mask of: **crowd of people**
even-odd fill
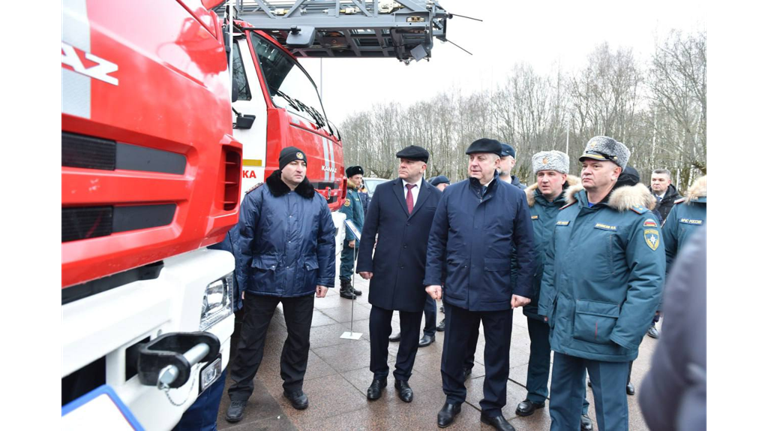
[[[706,273],[687,288],[667,286],[667,300],[661,301],[666,280],[690,284],[692,280],[670,272],[680,250],[686,250],[686,265],[702,268],[706,261],[701,238],[706,218],[706,176],[698,180],[681,199],[666,168],[653,171],[650,187],[641,183],[639,173],[628,164],[631,154],[626,145],[606,136],[590,138],[580,158],[580,178],[570,174],[568,155],[558,151],[542,151],[531,158],[536,182],[527,188],[512,174],[516,152],[510,145],[483,137],[467,147],[469,179],[452,184],[446,176],[425,179],[430,154],[423,147],[409,146],[398,152],[398,178],[378,185],[372,198],[364,189],[362,166],[347,168],[348,194],[341,210],[355,229],[348,228],[341,246],[340,297],[353,300],[363,294],[350,283],[355,271],[369,281],[371,382],[366,395],[371,402],[378,400],[389,383],[388,342],[400,341],[393,373],[395,390],[401,401],[410,403],[415,395],[409,384],[418,348],[434,343],[436,331],[445,331],[440,368],[445,402],[435,418],[439,428],[449,427],[460,413],[467,394],[465,382],[472,370],[481,324],[484,332],[484,376],[481,421],[499,430],[514,430],[501,411],[507,402],[513,310],[522,306],[531,338],[525,398],[518,403],[515,414],[526,417],[545,407],[548,397],[552,430],[592,430],[586,386],[592,386],[598,427],[602,430],[628,430],[629,424],[627,396],[635,393],[630,371],[643,337],[660,338],[656,324],[662,316],[676,339],[696,338],[694,347],[678,343],[658,348],[653,368],[647,377],[649,393],[675,391],[679,396],[663,407],[668,417],[685,408],[691,422],[705,423],[697,404],[705,395],[706,361],[702,359],[706,341],[686,328],[701,323],[702,310],[681,305],[687,295],[703,295]],[[301,388],[307,365],[313,304],[335,285],[335,231],[327,204],[306,179],[307,157],[301,150],[290,146],[280,153],[279,168],[262,185],[248,192],[242,203],[239,222],[223,243],[237,258],[237,281],[245,310],[236,356],[231,360],[226,421],[240,422],[263,356],[267,330],[278,302],[283,308],[288,335],[280,360],[284,395],[295,409],[306,409],[310,402]],[[392,334],[393,312],[399,313],[400,333]],[[694,376],[678,359],[681,355],[700,372]],[[674,385],[663,373],[684,373]],[[438,300],[446,318],[437,324]],[[422,313],[427,321],[420,339]],[[555,351],[550,386],[550,358]],[[649,398],[641,391],[641,406]]]

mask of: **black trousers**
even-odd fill
[[[449,403],[463,403],[466,398],[466,389],[462,375],[467,351],[473,347],[468,344],[474,330],[476,333],[482,320],[486,342],[484,356],[486,371],[483,388],[484,398],[479,402],[483,413],[489,417],[501,416],[501,409],[506,405],[507,383],[509,372],[509,355],[511,343],[513,309],[498,311],[471,311],[445,303],[446,317],[446,327],[441,367],[443,389]]]
[[[428,335],[435,336],[436,331],[437,319],[437,308],[436,301],[428,295],[427,295],[424,308],[425,323],[424,330],[424,335]]]
[[[264,348],[268,328],[278,303],[282,303],[288,335],[283,345],[281,360],[281,376],[284,382],[283,387],[286,392],[301,391],[307,366],[310,343],[310,330],[313,313],[314,295],[288,298],[250,294],[246,292],[244,301],[245,313],[238,346],[238,352],[231,365],[232,386],[227,390],[232,401],[248,399],[254,390],[253,381],[263,358]]]
[[[371,340],[371,350],[370,369],[374,374],[375,379],[386,379],[390,370],[387,363],[388,355],[389,337],[391,333],[391,322],[393,310],[387,310],[374,305],[371,310],[369,324],[369,328]],[[395,368],[393,375],[398,380],[408,381],[411,375],[418,347],[422,311],[414,312],[399,311],[401,338],[399,345]]]

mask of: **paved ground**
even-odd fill
[[[218,425],[221,430],[394,430],[437,429],[436,417],[445,400],[441,387],[440,364],[444,334],[438,331],[435,344],[419,349],[410,383],[414,393],[413,403],[404,403],[396,396],[392,374],[398,343],[390,343],[390,376],[382,398],[372,403],[366,400],[366,391],[372,380],[372,374],[369,370],[369,321],[370,305],[367,301],[368,282],[356,276],[355,285],[364,295],[353,302],[338,296],[338,288],[330,290],[326,299],[316,299],[311,332],[311,347],[304,389],[309,399],[309,409],[296,411],[282,395],[282,381],[279,374],[279,357],[287,333],[281,308],[276,312],[267,336],[264,359],[255,379],[255,390],[245,411],[244,419],[235,425],[225,422],[224,416],[229,400],[225,390],[220,409]],[[526,397],[525,384],[529,346],[526,319],[519,308],[514,314],[507,405],[503,410],[504,417],[519,431],[549,430],[550,420],[547,407],[528,417],[516,417],[515,406]],[[479,402],[482,398],[484,337],[481,329],[473,372],[467,383],[468,396],[461,413],[449,430],[492,430],[490,426],[480,424]],[[650,359],[657,341],[646,336],[633,369],[633,380],[637,389],[650,364]],[[636,396],[629,396],[630,430],[647,430],[640,412]],[[348,340],[339,338],[342,333],[349,330],[354,313],[353,331],[363,333],[360,340]],[[596,430],[595,412],[592,404],[590,414]],[[400,330],[396,312],[392,327]],[[588,389],[588,398],[593,404],[592,391]],[[438,322],[445,316],[438,312]]]

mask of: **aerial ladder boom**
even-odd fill
[[[237,19],[247,22],[256,28],[269,34],[298,57],[348,57],[381,58],[394,57],[407,64],[414,60],[430,59],[434,37],[446,41],[447,20],[453,17],[434,0],[306,0],[284,1],[254,0],[233,0]],[[224,16],[228,2],[219,6],[216,12]]]

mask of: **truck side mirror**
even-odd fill
[[[254,115],[247,115],[249,114],[244,115],[238,114],[236,119],[236,123],[233,125],[235,129],[251,129],[255,120],[256,116]]]

